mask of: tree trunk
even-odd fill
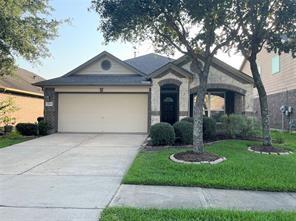
[[[193,116],[194,120],[193,131],[193,151],[197,153],[202,153],[204,152],[203,133],[203,109],[205,96],[207,89],[207,83],[209,71],[210,64],[211,60],[209,58],[206,63],[204,63],[203,71],[198,74],[198,69],[194,67],[200,65],[198,60],[195,64],[193,64],[193,68],[196,72],[195,77],[199,79],[199,84],[197,88],[197,92],[196,94],[197,98],[195,103],[194,104]]]
[[[261,115],[261,119],[263,136],[263,145],[266,146],[270,146],[272,145],[272,141],[270,133],[269,111],[268,106],[267,95],[262,81],[261,78],[256,61],[256,57],[251,56],[249,60],[252,73],[255,85],[258,91],[260,104]]]
[[[193,137],[193,151],[197,153],[202,153],[204,152],[203,135],[203,111],[204,101],[206,90],[206,84],[202,84],[201,82],[197,89],[197,95],[196,93],[197,99],[194,105],[193,116],[194,120]]]

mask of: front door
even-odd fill
[[[160,101],[160,112],[161,122],[166,122],[172,124],[173,124],[178,121],[179,105],[179,86],[171,84],[169,84],[161,86]]]

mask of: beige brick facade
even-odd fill
[[[11,114],[11,116],[16,118],[16,123],[33,123],[37,122],[37,118],[43,116],[44,105],[43,102],[43,98],[30,96],[26,95],[20,95],[5,93],[0,93],[0,99],[3,100],[8,98],[9,97],[13,97],[14,100],[18,109],[17,111]]]

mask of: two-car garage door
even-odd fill
[[[141,133],[147,133],[148,113],[148,94],[102,94],[98,93],[94,94],[90,93],[60,93],[58,100],[58,132],[96,132]]]

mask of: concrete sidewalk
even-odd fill
[[[269,211],[274,210],[284,210],[291,211],[296,210],[296,193],[265,192],[261,191],[248,191],[234,190],[212,189],[193,187],[183,187],[161,186],[128,185],[127,185],[121,185],[117,193],[109,206],[122,206],[144,208],[217,208],[228,209],[251,210]]]

